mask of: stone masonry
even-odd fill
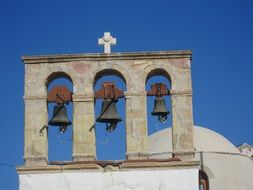
[[[65,77],[72,81],[73,87],[73,151],[72,155],[74,161],[88,161],[96,159],[95,135],[95,129],[91,130],[95,123],[94,100],[94,95],[93,86],[97,79],[101,76],[109,74],[114,74],[119,76],[125,81],[127,89],[125,92],[126,106],[126,140],[127,150],[126,155],[128,160],[135,159],[148,159],[147,124],[146,98],[145,83],[151,77],[158,74],[163,75],[169,79],[171,83],[172,120],[173,142],[173,153],[184,159],[192,158],[192,153],[194,149],[193,142],[192,92],[191,79],[191,51],[164,51],[160,52],[117,53],[105,54],[84,54],[62,55],[38,56],[24,56],[22,59],[25,65],[25,92],[24,96],[25,106],[25,143],[24,158],[27,165],[48,165],[48,147],[47,134],[40,135],[39,130],[48,123],[47,103],[46,99],[47,95],[47,85],[53,80],[58,77]]]

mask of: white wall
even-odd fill
[[[240,155],[233,154],[217,153],[208,153],[203,153],[203,158],[204,170],[209,177],[210,189],[219,190],[253,190],[253,161],[248,157]]]
[[[71,172],[65,173],[43,174],[25,174],[19,175],[20,185],[20,190],[85,190],[151,190],[192,190],[198,190],[198,169],[179,169],[177,170],[171,170],[149,171],[128,171],[106,172]]]

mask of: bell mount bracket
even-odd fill
[[[62,86],[58,85],[60,86],[54,86],[51,90],[47,95],[47,102],[49,103],[56,102],[58,104],[67,104],[72,101],[72,92],[70,92],[68,88],[66,86]]]
[[[117,88],[115,84],[112,82],[103,82],[102,87],[97,91],[96,91],[94,95],[95,99],[103,99],[107,100],[105,99],[118,100],[116,99],[121,98],[125,97],[124,93],[125,92]]]
[[[168,89],[166,84],[162,83],[156,83],[152,85],[151,86],[151,90],[147,92],[147,96],[152,96],[161,97],[166,95],[170,95],[170,90]]]

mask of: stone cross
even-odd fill
[[[98,39],[98,44],[100,45],[104,45],[104,53],[111,53],[111,45],[115,45],[116,43],[116,38],[113,38],[110,34],[110,32],[105,32],[103,37]]]

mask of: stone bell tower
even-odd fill
[[[20,189],[39,189],[43,187],[50,189],[80,189],[84,186],[88,189],[128,189],[126,185],[132,185],[133,189],[148,189],[146,187],[180,189],[188,186],[189,190],[196,187],[199,163],[194,160],[192,102],[191,69],[191,51],[136,52],[132,53],[110,53],[110,43],[116,44],[116,40],[107,33],[98,43],[105,45],[105,53],[28,56],[22,57],[25,67],[25,92],[24,96],[25,106],[25,142],[24,155],[25,165],[17,168],[20,180]],[[123,92],[126,104],[126,120],[125,124],[126,132],[126,160],[116,162],[110,161],[100,161],[96,160],[95,132],[94,128],[95,122],[94,102],[95,100],[94,83],[102,76],[111,74],[119,76],[126,84],[127,90]],[[49,163],[48,158],[48,139],[46,131],[43,135],[39,134],[43,126],[48,126],[48,93],[47,88],[48,84],[60,77],[68,78],[73,83],[73,91],[70,99],[73,103],[73,118],[72,122],[73,138],[73,144],[72,161],[61,163]],[[145,89],[146,80],[155,75],[165,76],[171,83],[170,95],[172,107],[172,139],[174,157],[165,159],[150,159],[148,149],[147,120],[147,93]],[[147,176],[144,181],[140,178],[141,184],[137,180],[140,176],[136,178],[139,174]],[[184,184],[182,177],[191,180]],[[151,181],[159,178],[159,184]],[[90,180],[96,176],[96,182]],[[45,186],[48,182],[52,187]],[[177,185],[175,180],[168,179],[178,179]],[[154,185],[147,186],[149,182]],[[168,176],[166,179],[160,176]],[[129,180],[124,181],[126,176]]]

